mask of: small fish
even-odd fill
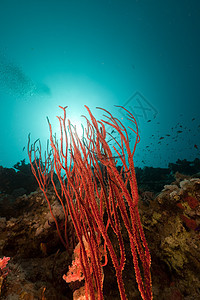
[[[164,138],[164,137],[160,137],[159,140],[165,139]]]

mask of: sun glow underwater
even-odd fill
[[[63,116],[57,116],[57,120],[51,123],[51,121],[47,116],[47,120],[49,128],[50,138],[45,141],[38,139],[33,143],[32,147],[34,147],[40,155],[41,160],[44,163],[48,155],[51,156],[54,149],[52,149],[52,141],[54,141],[58,148],[61,156],[66,159],[66,167],[72,166],[71,163],[71,158],[73,154],[75,143],[80,149],[83,156],[84,154],[81,148],[81,144],[91,152],[90,147],[91,139],[94,143],[98,144],[103,156],[107,159],[115,160],[115,164],[119,166],[123,164],[123,160],[127,161],[128,159],[127,149],[125,146],[121,133],[125,133],[131,150],[134,154],[136,150],[136,145],[140,142],[139,129],[137,123],[133,115],[124,108],[120,106],[116,106],[123,109],[126,114],[126,119],[125,115],[120,118],[113,117],[110,112],[97,106],[97,109],[104,113],[96,120],[96,128],[92,126],[91,121],[86,115],[81,115],[80,119],[73,117],[68,119],[68,107],[64,107],[58,106],[63,110],[64,114]],[[98,141],[98,137],[97,130],[100,131],[105,142],[111,151],[109,155],[105,152],[102,146],[102,141]],[[29,136],[29,145],[30,143],[31,133]],[[86,109],[89,108],[85,105]],[[94,155],[98,158],[97,154]],[[73,138],[75,142],[72,141]]]

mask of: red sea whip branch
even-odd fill
[[[59,117],[61,133],[61,144],[59,152],[58,142],[53,138],[50,122],[50,138],[53,155],[53,160],[51,164],[55,169],[61,185],[62,192],[66,200],[66,205],[71,217],[81,246],[80,259],[86,283],[86,297],[89,292],[91,299],[95,299],[94,294],[96,290],[98,294],[98,299],[102,299],[102,278],[99,248],[100,236],[104,241],[104,249],[108,249],[115,268],[121,299],[126,299],[122,275],[125,262],[125,256],[124,243],[120,230],[121,226],[118,214],[120,212],[124,224],[128,232],[137,282],[142,298],[147,300],[152,298],[150,267],[150,256],[140,220],[137,206],[138,200],[137,186],[133,161],[133,155],[139,139],[137,124],[131,113],[127,111],[130,121],[134,123],[136,130],[130,129],[136,133],[136,142],[133,150],[131,153],[128,136],[126,129],[120,121],[112,116],[108,111],[104,110],[107,114],[107,121],[103,120],[98,123],[90,111],[86,106],[91,119],[91,123],[86,117],[87,123],[87,138],[88,144],[80,140],[75,131],[74,133],[70,122],[68,120],[70,141],[69,147],[71,152],[70,163],[70,169],[67,164],[68,152],[67,146],[68,142],[66,124],[66,108],[62,108],[64,112],[64,118]],[[120,137],[120,142],[114,139],[117,145],[113,147],[123,166],[124,172],[118,170],[116,166],[116,162],[111,150],[106,140],[106,132],[104,123],[117,131]],[[110,225],[119,242],[120,256],[120,262],[111,243],[107,230]],[[87,254],[84,247],[82,236],[84,236],[90,246],[91,258],[91,262],[87,261]],[[99,160],[106,169],[108,183],[106,184],[102,173],[99,167]],[[103,220],[103,205],[105,207],[108,217],[106,224]],[[140,272],[138,257],[141,260],[143,269],[143,280]],[[89,263],[92,264],[94,282],[91,282],[91,277]],[[96,181],[97,177],[101,188],[100,194],[98,191]],[[65,180],[61,175],[61,170],[65,171]],[[125,150],[126,148],[128,159],[128,163],[125,158]],[[126,208],[125,202],[128,203],[129,211],[129,215]],[[127,188],[128,182],[131,189],[131,195]],[[91,170],[92,166],[94,169],[94,175]],[[39,176],[39,181],[44,177]],[[65,140],[65,152],[63,140]],[[96,198],[98,198],[98,207]]]
[[[61,198],[58,194],[56,189],[56,194],[62,206],[65,217],[65,237],[63,238],[61,234],[57,220],[54,215],[51,206],[47,193],[49,182],[49,178],[51,175],[51,181],[54,187],[53,173],[54,174],[53,166],[53,162],[51,159],[51,154],[48,150],[48,146],[47,148],[47,152],[45,152],[45,157],[43,162],[41,150],[41,144],[39,140],[35,140],[34,144],[30,145],[30,135],[29,133],[28,140],[28,154],[32,172],[36,179],[38,183],[39,187],[43,193],[46,200],[48,204],[50,212],[54,221],[55,222],[57,231],[60,239],[62,243],[66,248],[68,247],[67,230],[67,219],[68,213],[65,207]],[[32,152],[33,154],[33,161],[32,158]],[[50,176],[48,175],[51,174]]]
[[[94,118],[89,109],[86,107],[90,115],[92,123],[95,128],[98,139],[96,150],[100,161],[103,165],[107,167],[107,172],[112,180],[111,182],[115,182],[113,188],[115,189],[117,197],[117,203],[120,209],[121,215],[129,235],[130,243],[137,282],[141,295],[143,299],[152,299],[151,281],[150,268],[151,260],[149,251],[142,227],[138,211],[138,194],[133,159],[133,155],[137,144],[139,140],[139,137],[137,123],[133,115],[124,108],[123,109],[127,111],[129,120],[133,122],[136,126],[136,131],[130,129],[136,133],[136,141],[132,153],[130,148],[128,136],[126,129],[120,121],[112,116],[109,112],[103,109],[109,116],[106,116],[109,122],[103,120],[97,123],[96,119]],[[109,146],[105,138],[105,127],[102,123],[105,123],[113,128],[120,134],[121,140],[121,146],[122,156],[114,146],[114,148],[120,159],[125,169],[131,189],[131,195],[130,195],[122,177],[119,173],[116,167],[116,163],[112,159],[113,155]],[[143,268],[145,285],[144,286],[138,263],[138,257],[140,258]],[[125,198],[129,206],[130,216],[131,220],[129,221],[123,197]],[[126,147],[129,167],[129,169],[124,158],[124,147]],[[103,156],[100,150],[100,142],[104,152]],[[102,125],[101,130],[99,130],[98,123]],[[119,185],[120,189],[116,189],[117,184]],[[107,157],[104,157],[106,152]]]

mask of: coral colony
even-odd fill
[[[52,132],[52,127],[49,121],[50,135],[50,147],[48,146],[44,156],[42,154],[40,141],[36,141],[32,146],[30,142],[30,136],[28,145],[29,157],[33,173],[48,203],[50,211],[54,219],[59,236],[64,246],[68,247],[67,227],[70,215],[76,234],[78,243],[74,251],[74,259],[68,273],[62,277],[67,282],[84,279],[84,286],[81,293],[88,299],[103,299],[103,283],[104,277],[103,268],[107,263],[109,254],[115,269],[117,281],[121,299],[127,299],[122,275],[126,261],[125,239],[121,228],[126,229],[129,240],[138,288],[143,299],[147,300],[152,299],[152,290],[150,269],[151,258],[141,223],[138,208],[138,194],[133,157],[139,138],[137,122],[130,112],[123,108],[132,126],[127,129],[122,122],[105,109],[100,108],[105,114],[104,119],[96,120],[89,108],[85,106],[89,114],[88,118],[84,116],[87,125],[81,138],[77,134],[76,129],[66,117],[66,107],[60,107],[63,111],[65,117],[58,117],[60,125],[60,141]],[[47,191],[49,185],[50,181],[61,204],[65,217],[65,229],[63,233],[52,211]],[[135,143],[132,150],[129,143],[128,129],[135,133]],[[60,186],[55,182],[55,172]],[[118,134],[118,139],[110,133]],[[111,147],[109,145],[111,139],[114,143]]]

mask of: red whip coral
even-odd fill
[[[128,234],[137,284],[143,299],[148,300],[152,299],[152,292],[150,268],[151,258],[143,230],[138,210],[138,194],[133,157],[139,138],[137,122],[132,114],[123,107],[132,126],[128,128],[135,133],[135,145],[131,147],[127,130],[123,123],[106,110],[99,108],[106,114],[102,120],[97,121],[87,106],[85,106],[89,114],[89,118],[84,117],[87,125],[82,139],[78,136],[76,129],[66,117],[66,107],[61,107],[65,117],[58,117],[60,125],[60,141],[53,135],[51,125],[49,121],[50,135],[50,145],[51,149],[46,152],[44,161],[42,160],[41,145],[36,142],[30,147],[30,137],[28,147],[31,166],[39,185],[45,196],[52,214],[51,205],[49,201],[47,192],[49,177],[50,177],[57,196],[63,208],[65,217],[65,233],[63,237],[56,219],[53,215],[61,241],[67,248],[67,220],[70,215],[79,243],[80,248],[72,266],[64,277],[66,281],[85,278],[85,298],[96,299],[97,294],[99,300],[103,298],[103,273],[102,268],[107,262],[107,252],[110,256],[115,270],[121,299],[126,299],[126,295],[122,275],[126,259],[125,242],[120,228],[125,227]],[[110,232],[117,237],[119,254],[111,241]],[[61,195],[59,194],[54,181],[54,171],[56,172],[61,188]],[[118,135],[118,139],[108,132],[108,127]],[[105,257],[104,262],[102,262],[102,246],[104,250],[103,255]],[[114,146],[109,145],[110,139],[114,142]],[[34,162],[32,162],[32,154],[34,154]],[[119,161],[122,166],[117,168]],[[74,270],[77,274],[74,278]]]

